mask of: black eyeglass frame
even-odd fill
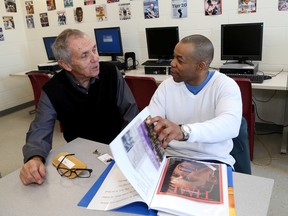
[[[72,174],[73,172],[77,177],[82,178],[88,178],[90,177],[93,170],[92,169],[84,168],[71,168],[73,169],[65,168],[61,168],[60,165],[62,164],[66,157],[70,156],[74,156],[76,154],[68,154],[66,155],[65,155],[58,165],[56,169],[57,169],[57,171],[61,176],[70,177]],[[90,174],[86,176],[82,176],[77,173],[77,171],[80,171],[81,174],[81,171],[88,171],[89,173]],[[71,173],[69,175],[65,175],[69,172]],[[60,171],[62,170],[67,170],[64,172]]]

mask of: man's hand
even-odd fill
[[[164,118],[157,116],[155,117],[150,119],[145,123],[150,124],[154,124],[154,130],[158,137],[158,140],[162,142],[162,147],[165,148],[166,148],[170,141],[175,140],[182,140],[183,138],[183,134],[181,130],[180,126],[166,119],[162,119]]]
[[[28,185],[34,183],[41,184],[44,182],[46,173],[45,165],[43,163],[41,159],[41,157],[35,156],[24,164],[20,172],[20,176],[19,174],[21,180],[24,185]]]

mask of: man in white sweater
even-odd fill
[[[212,62],[214,54],[214,49],[213,45],[209,39],[201,35],[192,35],[184,38],[177,44],[174,50],[174,57],[171,63],[171,77],[160,84],[152,98],[149,107],[152,118],[150,122],[155,124],[155,131],[158,135],[158,139],[162,142],[167,154],[171,156],[184,156],[199,160],[205,160],[225,163],[233,167],[235,160],[230,154],[233,147],[232,139],[238,135],[242,117],[242,106],[241,93],[237,84],[234,80],[219,72],[214,70],[209,70],[210,63]]]

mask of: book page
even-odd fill
[[[145,120],[151,116],[147,107],[139,113],[121,133],[114,139],[110,145],[110,147],[113,157],[121,171],[145,202],[149,206],[153,196],[166,160],[164,153],[153,132],[153,126],[148,126]]]
[[[226,165],[222,164],[203,162],[193,160],[186,158],[172,158],[174,157],[168,159],[160,182],[157,188],[157,192],[154,197],[150,207],[159,210],[176,214],[187,215],[191,215],[191,211],[195,215],[202,215],[200,216],[209,215],[229,215],[228,198],[227,169]]]
[[[88,209],[101,210],[110,210],[121,207],[133,202],[140,201],[144,202],[126,178],[119,169],[115,163],[99,189],[87,207]]]

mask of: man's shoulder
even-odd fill
[[[225,74],[218,71],[215,71],[215,72],[211,80],[214,80],[214,82],[220,85],[228,84],[230,85],[234,85],[237,83],[234,80]]]
[[[166,86],[164,87],[172,88],[174,85],[174,87],[178,87],[185,84],[183,83],[185,82],[175,82],[172,76],[168,78],[161,82],[159,86],[158,87],[162,86],[162,87]]]

